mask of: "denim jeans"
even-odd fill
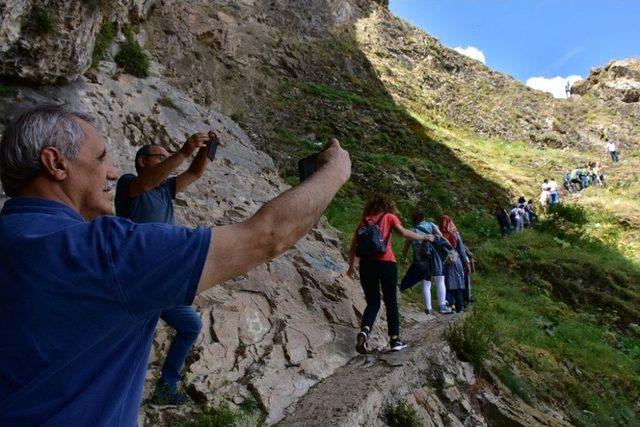
[[[618,156],[617,151],[610,151],[610,154],[613,162],[618,162]]]
[[[186,358],[192,346],[199,334],[202,324],[201,319],[199,315],[192,306],[178,306],[172,309],[162,310],[160,318],[170,326],[176,330],[176,335],[171,344],[164,363],[161,376],[162,380],[172,389],[176,389],[181,377],[180,373],[183,367]]]
[[[584,190],[588,185],[587,176],[583,175],[580,177],[581,181],[581,190]]]

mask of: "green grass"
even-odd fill
[[[423,425],[423,423],[414,407],[405,400],[401,400],[394,405],[387,405],[384,410],[385,420],[390,427],[418,427]]]
[[[634,327],[640,317],[640,216],[638,212],[640,153],[630,151],[616,167],[606,165],[611,184],[605,188],[591,188],[569,199],[536,228],[502,240],[492,211],[497,204],[507,208],[520,195],[537,200],[542,179],[553,177],[561,183],[561,173],[587,161],[606,160],[603,152],[543,147],[526,142],[482,138],[447,120],[426,99],[410,101],[391,97],[377,75],[364,67],[354,73],[341,75],[334,53],[362,63],[356,43],[338,43],[311,46],[314,70],[325,69],[332,72],[311,74],[316,80],[292,81],[282,87],[273,105],[287,121],[275,122],[272,140],[277,150],[295,159],[318,150],[312,143],[336,136],[350,153],[353,164],[352,177],[325,212],[330,222],[342,232],[345,252],[369,194],[381,190],[395,198],[406,226],[414,208],[423,209],[432,220],[442,213],[450,213],[479,261],[474,291],[477,302],[473,313],[450,331],[450,342],[460,357],[493,374],[519,396],[530,403],[540,402],[567,413],[576,425],[634,425],[640,378],[640,338]],[[414,289],[402,295],[401,303],[422,306],[420,289]],[[297,183],[295,163],[287,160],[281,166],[288,183]],[[394,236],[393,247],[398,259],[404,242]],[[479,91],[498,100],[492,88],[480,87]],[[593,107],[594,112],[593,120],[602,120],[601,109]],[[566,124],[559,122],[553,125],[560,128]],[[468,114],[476,113],[470,106]]]
[[[577,425],[636,425],[635,405],[640,395],[640,339],[627,327],[640,316],[640,270],[615,250],[599,242],[565,230],[565,240],[561,242],[549,228],[541,230],[531,230],[503,239],[488,241],[477,250],[479,274],[475,278],[474,294],[477,301],[472,315],[462,324],[454,327],[454,331],[472,331],[468,333],[452,334],[452,346],[465,359],[486,364],[515,394],[530,402],[537,400],[560,405]],[[499,359],[487,356],[486,341],[491,343]]]
[[[264,421],[264,414],[261,407],[253,399],[247,399],[241,404],[237,410],[231,409],[228,404],[224,403],[216,408],[202,408],[188,420],[183,421],[176,423],[176,427],[231,427],[240,425],[244,426],[251,425],[262,425]]]
[[[491,326],[487,321],[486,314],[481,311],[473,311],[471,315],[466,318],[464,322],[455,324],[450,328],[448,339],[453,349],[455,350],[462,360],[470,362],[480,369],[483,362],[489,355],[492,341],[491,338]]]
[[[157,104],[165,107],[170,108],[178,112],[183,115],[185,114],[183,110],[178,106],[168,94],[164,93],[164,95],[163,93],[159,99],[158,98]]]
[[[100,10],[105,14],[113,10],[114,4],[114,0],[82,0],[83,4],[84,4],[92,11]]]
[[[127,73],[140,78],[146,78],[149,74],[149,60],[146,54],[137,42],[131,36],[127,36],[126,41],[122,44],[120,52],[114,58],[115,62]]]
[[[111,45],[117,33],[117,26],[115,22],[104,22],[101,27],[97,35],[96,34],[96,39],[93,52],[92,53],[92,67],[96,67],[103,58],[107,51]]]
[[[36,6],[32,8],[30,16],[29,29],[36,34],[43,35],[50,34],[54,32],[58,24],[58,18],[53,9],[46,6]]]

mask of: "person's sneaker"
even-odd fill
[[[366,331],[360,331],[357,336],[356,345],[356,351],[361,354],[367,354],[369,351],[369,337]]]
[[[408,345],[399,339],[397,337],[396,339],[392,339],[390,342],[390,347],[391,351],[398,351],[403,349],[407,347]]]
[[[432,310],[430,309],[425,309],[425,311],[424,311],[427,316],[431,315],[432,314]]]
[[[440,314],[452,314],[453,312],[452,308],[446,305],[441,305],[439,309]]]
[[[161,405],[181,405],[186,403],[189,401],[189,397],[187,394],[179,392],[178,390],[169,386],[161,379],[157,383],[155,388],[154,393],[151,399],[154,404]]]

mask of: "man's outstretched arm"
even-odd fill
[[[205,134],[201,133],[196,133],[188,138],[181,149],[156,165],[145,167],[131,183],[129,187],[129,197],[136,197],[155,188],[161,184],[187,159],[197,150],[206,146],[209,137]]]
[[[332,140],[325,151],[317,159],[322,164],[315,174],[300,184],[288,190],[266,204],[251,218],[241,223],[227,226],[216,227],[213,231],[208,254],[198,288],[199,293],[216,284],[245,273],[252,268],[276,257],[291,247],[314,227],[322,214],[337,192],[349,178],[351,171],[351,163],[348,153],[341,148],[337,140]]]
[[[208,143],[207,146],[200,148],[196,156],[187,170],[176,177],[176,192],[181,192],[187,189],[187,187],[197,180],[202,177],[208,165],[209,161],[207,156],[209,148]],[[215,135],[219,135],[219,131],[211,131],[206,135],[210,138]],[[221,141],[219,141],[219,146],[223,147],[226,145]]]

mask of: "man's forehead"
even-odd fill
[[[149,147],[149,153],[152,154],[166,154],[167,152],[167,150],[163,147],[159,145],[151,145],[153,146]]]
[[[85,143],[89,143],[90,145],[94,145],[101,150],[104,150],[106,147],[98,130],[91,124],[77,117],[76,119],[82,128],[84,132],[85,136]]]

